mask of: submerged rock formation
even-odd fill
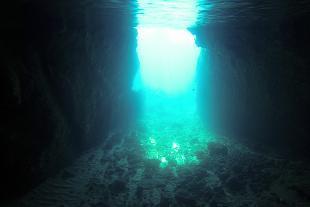
[[[131,206],[140,207],[144,206],[201,207],[228,207],[253,206],[262,207],[271,206],[276,207],[293,206],[304,207],[309,206],[310,199],[309,188],[310,168],[301,162],[296,163],[281,159],[276,159],[255,153],[237,143],[231,142],[231,139],[218,139],[218,143],[210,143],[210,150],[201,153],[205,155],[200,165],[189,165],[180,167],[170,164],[165,168],[160,168],[159,160],[145,160],[139,150],[141,146],[134,135],[114,134],[96,148],[86,153],[70,166],[61,171],[58,175],[50,178],[20,200],[12,203],[7,207],[34,207],[49,206],[90,207]],[[116,136],[122,136],[121,140],[112,146],[107,143]],[[224,153],[214,152],[214,148],[223,149]]]
[[[238,24],[212,24],[192,30],[197,36],[197,44],[205,50],[200,59],[199,78],[199,88],[200,108],[210,128],[220,134],[240,140],[258,149],[290,156],[292,155],[307,159],[309,155],[309,111],[308,107],[310,103],[309,90],[310,86],[309,79],[309,73],[310,57],[307,51],[310,47],[309,37],[310,33],[308,29],[309,21],[309,14],[292,18],[287,17],[282,20],[255,21],[250,24],[242,25],[242,21]]]
[[[36,1],[22,1],[18,4],[10,5],[9,9],[6,14],[7,21],[1,27],[1,74],[0,79],[2,95],[1,102],[1,123],[0,127],[1,163],[4,175],[1,179],[1,190],[7,193],[0,195],[6,198],[23,192],[57,171],[83,152],[101,141],[111,129],[116,128],[129,123],[134,112],[135,98],[131,91],[131,81],[135,73],[137,60],[136,53],[136,32],[133,26],[135,19],[115,9],[99,9],[93,4],[84,5],[82,1],[69,2],[53,1],[48,2]],[[18,13],[11,14],[13,10]]]

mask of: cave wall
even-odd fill
[[[128,14],[112,8],[105,10],[100,7],[99,1],[91,1],[87,3],[82,1],[39,1],[33,0],[10,3],[2,7],[1,20],[0,57],[1,71],[0,82],[1,94],[0,123],[2,173],[1,182],[1,195],[6,199],[25,192],[61,168],[70,163],[84,151],[97,144],[112,130],[121,127],[126,127],[132,120],[136,100],[130,89],[132,80],[135,73],[137,60],[136,53],[136,32],[133,27],[134,19]]]
[[[309,87],[309,77],[310,49],[309,17],[303,16],[275,22],[255,22],[247,25],[235,24],[212,24],[199,28],[194,31],[197,36],[197,44],[204,49],[200,57],[199,84],[200,109],[209,129],[222,135],[237,139],[256,149],[284,156],[308,158],[309,152]]]

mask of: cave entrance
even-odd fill
[[[150,90],[164,93],[173,96],[187,94],[189,93],[193,95],[195,94],[195,84],[196,64],[200,49],[195,45],[195,41],[193,36],[190,32],[186,30],[166,28],[158,28],[138,27],[138,45],[137,49],[140,65],[140,77],[144,87]]]
[[[186,16],[186,20],[195,19],[195,15],[192,4],[181,4],[183,7],[179,9],[174,9],[179,5],[175,4],[169,12],[169,2],[165,1],[160,1],[159,10],[156,10],[156,15],[164,17],[156,19],[160,21],[154,22],[154,9],[157,6],[153,4],[150,10],[147,4],[143,4],[145,13],[138,18],[140,23],[137,29],[138,33],[137,42],[137,51],[140,63],[140,67],[133,84],[133,90],[140,91],[144,96],[143,115],[139,123],[139,136],[141,145],[145,150],[147,159],[152,159],[159,160],[161,167],[165,167],[171,164],[175,166],[180,165],[198,163],[197,152],[202,150],[206,144],[206,134],[196,109],[196,71],[200,48],[196,46],[194,36],[186,29],[188,25],[186,21],[178,21],[181,15]],[[166,25],[162,20],[164,19],[170,19]],[[162,9],[163,4],[167,5],[166,9]]]

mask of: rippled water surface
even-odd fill
[[[156,25],[181,28],[179,27],[187,27],[197,25],[202,25],[212,23],[230,22],[235,24],[248,23],[255,21],[275,21],[284,19],[291,16],[308,13],[310,10],[310,1],[306,0],[293,1],[293,0],[241,0],[177,0],[138,0],[136,1],[106,0],[101,6],[105,8],[109,8],[120,9],[122,12],[131,13],[137,17],[137,22],[135,23],[146,25]]]

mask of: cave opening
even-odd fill
[[[140,65],[134,80],[132,90],[141,92],[144,98],[143,107],[143,114],[139,121],[139,124],[143,130],[139,135],[140,142],[145,151],[145,158],[159,160],[162,168],[170,164],[182,165],[200,163],[196,155],[198,151],[202,151],[210,137],[207,135],[202,122],[197,111],[196,72],[200,49],[196,44],[194,35],[186,28],[185,22],[180,23],[176,22],[167,24],[163,22],[158,22],[154,23],[149,15],[153,14],[152,9],[139,16],[140,22],[137,28],[138,33],[137,38],[137,52]],[[195,17],[195,12],[193,5],[187,1],[187,20],[191,17]],[[168,16],[175,21],[176,13]],[[188,7],[192,9],[189,13]],[[180,10],[174,10],[176,12]]]

